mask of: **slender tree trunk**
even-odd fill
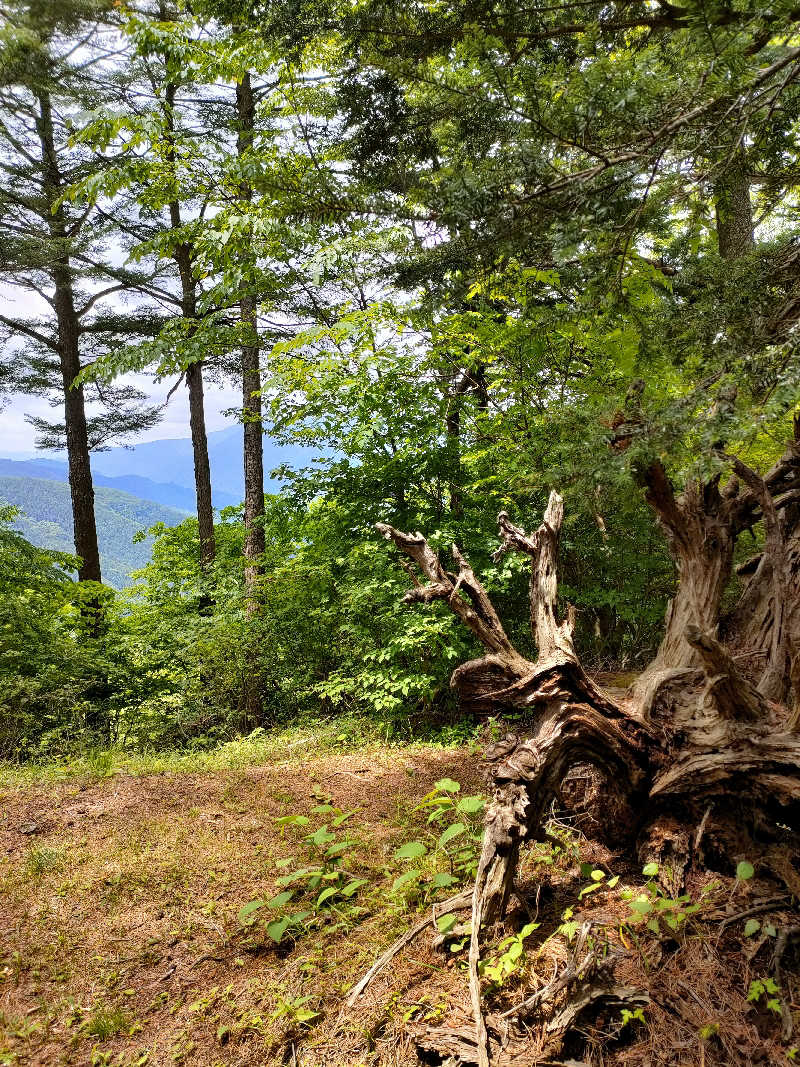
[[[189,365],[186,370],[186,382],[188,390],[195,479],[201,562],[205,567],[215,559],[215,541],[211,481],[204,407],[204,394],[202,360]],[[178,269],[181,286],[181,311],[185,320],[197,320],[197,289],[192,267],[192,247],[186,241],[176,244],[173,256]],[[174,83],[168,82],[165,89],[165,120],[168,142],[171,142],[174,126],[174,109],[177,89]],[[180,202],[176,200],[169,203],[170,225],[173,230],[180,230],[182,223]],[[167,153],[168,162],[174,163],[174,155],[171,149]]]
[[[260,358],[257,330],[257,307],[255,297],[247,284],[243,287],[239,304],[240,320],[248,341],[241,349],[245,541],[244,545],[246,609],[249,616],[253,619],[259,612],[259,580],[263,572],[263,555],[265,550],[263,442]],[[245,72],[236,89],[237,125],[237,152],[241,164],[253,148],[255,120],[255,102],[250,72]],[[258,725],[263,719],[260,678],[256,662],[256,643],[249,652],[245,671],[244,696],[247,725]],[[243,174],[239,186],[239,198],[246,212],[252,200],[252,186]]]
[[[78,573],[80,581],[101,581],[101,573],[94,506],[94,498],[83,387],[74,383],[81,370],[79,350],[80,338],[79,322],[75,307],[71,266],[68,251],[68,240],[63,209],[59,207],[53,212],[48,212],[46,220],[57,252],[51,270],[55,291],[55,305],[58,329],[58,345],[64,392],[65,425],[73,521],[75,549],[81,561]],[[55,146],[51,101],[47,91],[39,95],[39,111],[37,127],[42,153],[44,193],[48,208],[56,202],[63,186]]]
[[[204,565],[210,564],[215,559],[215,543],[210,468],[204,410],[204,388],[201,362],[195,362],[187,368],[186,375],[189,397],[191,434],[192,438],[201,560]]]
[[[242,400],[244,445],[243,450],[245,509],[245,580],[250,610],[257,610],[256,588],[261,572],[260,560],[266,547],[262,520],[264,515],[262,404],[260,393],[261,383],[259,358],[260,354],[256,329],[256,302],[254,296],[245,289],[239,302],[240,320],[251,342],[242,346]],[[255,113],[254,98],[250,73],[246,72],[236,88],[237,118],[238,124],[237,147],[240,160],[251,150],[253,144]],[[249,182],[242,180],[239,187],[239,200],[248,205],[252,199],[252,189]]]

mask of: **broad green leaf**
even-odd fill
[[[457,924],[458,918],[456,914],[451,913],[439,917],[435,922],[440,933],[446,934]]]
[[[438,842],[438,846],[443,848],[449,842],[465,832],[466,826],[462,823],[454,823],[443,832],[439,838]]]
[[[422,842],[416,841],[411,841],[401,846],[395,851],[394,855],[395,859],[415,859],[425,855],[427,852],[427,848]]]
[[[267,907],[274,908],[282,907],[289,903],[294,895],[293,890],[287,890],[280,893],[267,902]]]
[[[356,892],[364,885],[368,884],[368,879],[353,879],[341,889],[341,895],[346,898],[350,898]]]
[[[280,942],[293,920],[291,916],[285,916],[280,919],[274,921],[267,924],[266,931],[270,938],[277,943]]]
[[[254,921],[255,917],[254,913],[259,909],[264,906],[264,901],[260,899],[249,902],[239,909],[238,916],[240,923],[244,925],[248,925]]]
[[[460,792],[461,787],[459,783],[449,778],[443,778],[435,783],[435,788],[441,792],[454,793]]]

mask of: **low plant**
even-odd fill
[[[264,924],[265,933],[277,944],[290,934],[298,934],[307,926],[320,925],[330,920],[333,915],[340,919],[344,918],[344,908],[352,915],[352,898],[368,883],[367,879],[356,877],[344,867],[345,855],[358,845],[355,840],[337,833],[353,815],[354,811],[345,812],[326,802],[313,808],[310,815],[327,816],[331,824],[324,822],[302,839],[311,863],[292,870],[293,856],[279,860],[275,866],[282,872],[275,880],[281,891],[270,899],[253,899],[241,907],[237,916],[244,927],[250,927],[262,922],[264,908],[272,915]],[[305,828],[310,826],[311,816],[298,814],[276,818],[275,822],[283,835],[288,827]],[[302,903],[297,911],[294,906]]]
[[[774,979],[768,977],[751,980],[747,995],[747,1001],[757,1004],[764,1000],[764,1007],[775,1014],[780,1016],[782,1009],[779,997],[780,989]]]
[[[422,837],[405,843],[394,852],[394,859],[404,865],[414,863],[395,878],[391,888],[393,894],[412,892],[426,901],[440,892],[473,879],[476,874],[483,832],[482,815],[485,805],[485,798],[478,794],[461,796],[461,785],[452,779],[444,778],[436,782],[434,789],[423,797],[413,811],[427,813],[426,831]],[[451,927],[455,921],[452,916],[444,916],[441,920]]]
[[[524,941],[542,924],[535,922],[529,922],[517,933],[504,938],[498,945],[497,955],[492,958],[481,963],[480,968],[482,975],[498,987],[502,986],[519,967],[523,959],[525,951]]]

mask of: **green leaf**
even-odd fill
[[[457,810],[467,814],[474,814],[482,810],[485,805],[485,800],[482,796],[476,795],[464,796],[457,804]]]
[[[422,842],[416,841],[412,841],[403,845],[395,851],[394,855],[395,859],[403,860],[408,859],[416,859],[424,856],[427,852],[427,848]]]
[[[582,889],[578,895],[580,899],[602,888],[602,883],[598,882],[594,882],[586,886]]]
[[[590,874],[591,879],[596,882],[599,882],[605,879],[605,872],[599,869],[593,869]]]
[[[760,921],[754,918],[749,918],[745,924],[744,929],[744,936],[749,937],[756,933],[760,928]]]
[[[326,850],[325,855],[328,858],[339,855],[355,846],[356,842],[349,840],[337,842],[332,845]]]
[[[282,907],[289,903],[295,892],[291,890],[285,890],[277,895],[267,902],[267,906],[270,908],[275,908]]]
[[[422,872],[418,869],[413,869],[397,877],[392,884],[391,892],[393,893],[419,878]]]
[[[433,876],[430,883],[432,888],[446,888],[458,882],[458,879],[454,876],[445,872],[439,872]]]
[[[441,792],[454,793],[460,792],[461,787],[459,783],[449,778],[443,778],[435,783],[435,788]]]
[[[319,895],[316,902],[316,906],[319,907],[324,903],[340,893],[340,886],[332,886],[323,890]]]
[[[643,867],[642,872],[646,877],[653,877],[657,875],[659,871],[659,867],[658,863],[654,862],[650,862]]]
[[[466,831],[466,825],[462,823],[454,823],[443,832],[439,838],[438,843],[438,847],[444,848],[446,844]]]
[[[265,902],[259,899],[249,902],[240,908],[238,915],[239,920],[242,925],[248,925],[255,921],[255,917],[254,913],[263,906]]]
[[[748,861],[742,861],[738,863],[736,870],[736,876],[737,880],[743,881],[751,879],[755,873],[753,865]]]
[[[327,825],[323,825],[316,830],[314,834],[310,835],[306,839],[318,847],[327,844],[335,839],[335,835],[328,830]]]
[[[440,933],[446,934],[457,924],[458,918],[456,914],[451,913],[446,915],[440,916],[435,922]]]
[[[341,889],[341,895],[346,898],[352,897],[354,893],[364,885],[369,883],[367,879],[353,879]]]
[[[660,933],[660,927],[658,919],[654,917],[648,921],[647,926],[654,934],[659,935]]]
[[[282,918],[269,923],[265,929],[270,938],[277,943],[281,943],[280,942],[293,920],[291,916],[284,916]]]

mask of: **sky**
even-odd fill
[[[35,452],[35,431],[25,420],[26,413],[56,421],[60,418],[59,409],[54,408],[43,398],[17,394],[10,396],[0,396],[0,456],[8,457],[15,453],[31,454]],[[126,444],[168,438],[188,438],[190,434],[187,389],[181,386],[172,397],[162,419],[154,428],[133,438],[113,443]],[[209,432],[222,429],[233,424],[233,420],[224,416],[223,412],[240,404],[239,392],[232,387],[222,388],[206,382],[205,405],[207,428]],[[51,314],[47,306],[28,293],[9,285],[0,285],[0,300],[6,314],[20,313],[24,315]],[[120,382],[130,382],[147,395],[149,402],[157,404],[163,403],[174,379],[156,385],[147,375],[123,375]]]
[[[34,453],[35,430],[25,421],[25,414],[39,415],[52,420],[58,416],[57,409],[51,408],[45,399],[18,395],[6,399],[0,414],[0,455],[5,456],[18,453]],[[122,443],[131,443],[168,438],[188,438],[190,434],[187,389],[181,386],[172,397],[161,421],[152,429]],[[223,415],[224,410],[237,406],[238,392],[234,388],[223,389],[207,383],[205,397],[207,430],[211,432],[234,424],[234,420]],[[169,388],[169,382],[157,387],[140,376],[130,376],[137,386],[145,391],[153,402],[162,403]]]

